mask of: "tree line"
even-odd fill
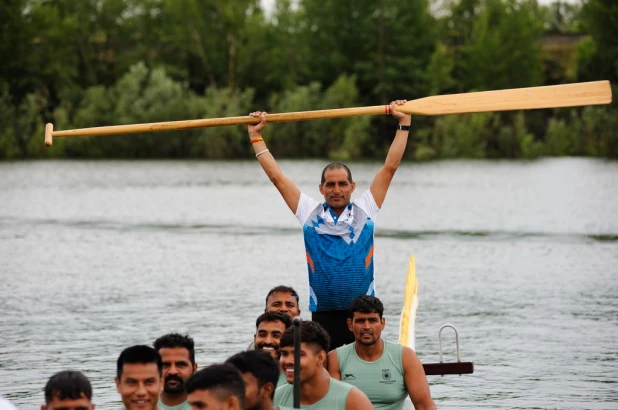
[[[454,0],[435,3],[428,0],[276,0],[273,10],[263,11],[258,0],[4,0],[0,16],[0,158],[248,158],[252,153],[244,125],[124,136],[55,139],[53,148],[43,147],[44,124],[51,121],[57,130],[108,125],[245,115],[251,111],[286,112],[385,104],[394,99],[414,99],[432,95],[557,84],[610,79],[616,96],[618,80],[618,3],[614,0],[584,0],[583,5],[556,2],[544,7],[535,0]],[[408,152],[409,159],[458,158],[527,158],[568,155],[618,158],[618,111],[616,103],[606,106],[519,112],[467,114],[437,117],[415,117]],[[272,125],[263,134],[278,157],[327,157],[335,159],[381,158],[394,135],[394,121],[382,116],[310,121]]]

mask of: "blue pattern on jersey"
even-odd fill
[[[367,294],[375,296],[374,285],[374,269],[372,253],[372,249],[374,242],[374,223],[361,208],[353,204],[349,209],[353,215],[351,223],[341,219],[337,225],[330,220],[326,221],[319,215],[324,209],[321,205],[315,209],[303,227],[304,240],[308,259],[309,281],[310,288],[309,309],[313,312],[320,311],[343,310],[348,309],[351,302],[358,295]]]

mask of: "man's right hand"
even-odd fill
[[[260,118],[260,123],[253,125],[252,124],[248,125],[248,131],[250,138],[259,137],[266,124],[266,118],[267,112],[256,111],[248,114],[253,117]]]

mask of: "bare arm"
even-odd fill
[[[381,208],[386,196],[389,187],[393,177],[400,163],[406,148],[409,132],[404,130],[398,130],[388,152],[384,165],[380,169],[377,173],[370,187],[370,190],[378,207]],[[399,120],[399,125],[411,125],[411,116],[397,111],[396,107],[405,103],[408,100],[398,100],[390,103],[391,115]]]
[[[362,391],[357,388],[352,388],[348,394],[346,401],[346,410],[373,410],[374,407],[369,399]]]
[[[332,350],[332,351],[328,353],[327,369],[330,375],[330,377],[339,380],[341,380],[341,376],[338,361],[337,354],[336,350]]]
[[[402,359],[403,363],[404,376],[405,384],[412,402],[416,410],[433,410],[438,409],[432,399],[429,387],[423,367],[420,361],[413,350],[408,347],[403,347]]]
[[[291,211],[295,214],[297,209],[301,193],[299,189],[292,180],[285,176],[277,164],[272,154],[268,150],[264,141],[257,141],[252,144],[256,154],[259,162],[268,177],[278,190]],[[266,124],[266,112],[258,112],[260,111],[249,114],[252,116],[260,118],[261,122],[255,125],[248,125],[248,131],[249,136],[252,141],[262,138],[261,133]]]

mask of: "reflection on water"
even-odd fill
[[[296,221],[255,162],[197,162],[51,161],[43,162],[0,163],[0,377],[0,392],[23,409],[37,409],[43,401],[42,389],[49,375],[66,368],[83,370],[93,382],[98,409],[121,408],[113,382],[116,358],[122,349],[132,344],[149,343],[166,332],[189,332],[196,341],[196,358],[200,367],[221,360],[246,346],[254,332],[254,321],[263,308],[263,298],[272,285],[287,284],[308,295],[302,236]],[[520,408],[601,409],[616,408],[618,317],[618,163],[593,160],[564,159],[533,162],[454,161],[401,166],[377,222],[375,261],[378,293],[387,308],[385,338],[395,339],[409,253],[416,255],[420,303],[417,321],[417,351],[423,362],[438,362],[437,328],[451,322],[459,328],[462,360],[476,362],[474,375],[429,377],[432,393],[440,408]],[[317,182],[323,163],[318,161],[281,161],[282,168],[309,194],[318,197]],[[351,164],[359,193],[368,187],[379,164]],[[454,335],[444,331],[445,360],[455,360]],[[302,316],[309,317],[304,299]]]

